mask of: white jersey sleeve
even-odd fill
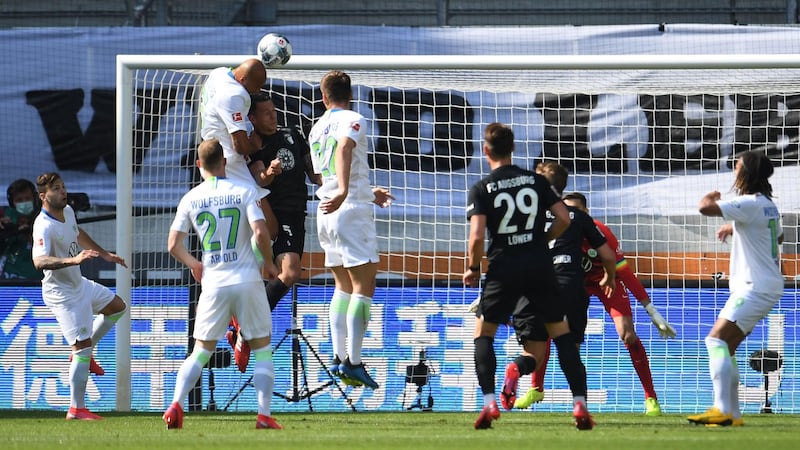
[[[309,143],[312,155],[312,162],[315,172],[320,174],[322,178],[322,185],[317,189],[316,194],[319,199],[331,198],[339,188],[336,164],[336,152],[343,139],[348,138],[355,142],[350,169],[349,192],[345,202],[363,203],[372,201],[374,197],[370,181],[370,171],[368,163],[368,141],[366,133],[367,124],[365,118],[358,113],[350,110],[333,109],[327,111],[314,126],[309,134]]]
[[[204,140],[215,138],[219,140],[223,148],[229,166],[242,166],[246,172],[246,163],[245,158],[234,150],[231,134],[238,131],[248,132],[253,128],[247,116],[251,103],[249,94],[243,86],[233,78],[232,71],[228,68],[223,67],[212,70],[201,91],[201,135]]]
[[[32,257],[49,256],[59,258],[69,258],[78,255],[81,250],[77,242],[78,234],[78,227],[74,212],[70,206],[66,206],[64,210],[64,221],[62,222],[52,217],[43,209],[34,221]],[[78,292],[83,279],[79,264],[58,269],[43,271],[42,290],[51,299],[59,298],[67,301],[73,292]]]
[[[732,199],[718,202],[724,218],[733,222],[733,230],[730,260],[730,286],[733,291],[749,287],[758,292],[778,294],[783,290],[783,276],[780,271],[780,253],[779,238],[782,234],[781,218],[778,209],[772,201],[762,194],[736,196]]]

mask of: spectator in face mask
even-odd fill
[[[32,244],[32,224],[41,207],[35,185],[27,179],[18,179],[11,183],[7,190],[7,197],[9,206],[5,209],[0,217],[0,278],[7,279],[31,279],[40,280],[43,274],[34,267],[31,254]]]

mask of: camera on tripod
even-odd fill
[[[426,358],[426,353],[424,349],[419,352],[419,362],[415,365],[410,365],[406,367],[406,374],[405,381],[409,384],[414,384],[419,387],[423,387],[428,383],[429,373],[429,367],[425,364]]]
[[[419,362],[415,365],[407,365],[406,370],[405,383],[416,385],[416,398],[414,402],[405,409],[410,410],[417,408],[423,411],[432,411],[434,401],[432,395],[429,381],[433,371],[426,363],[427,357],[424,349],[419,351]],[[429,389],[426,405],[422,405],[422,390],[427,384]],[[402,402],[405,403],[405,391]]]

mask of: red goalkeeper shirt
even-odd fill
[[[620,247],[618,240],[612,231],[603,223],[597,220],[593,220],[595,224],[601,232],[605,235],[608,245],[616,252],[616,279],[622,282],[629,291],[640,301],[649,298],[645,289],[629,265]],[[605,273],[602,263],[597,256],[597,252],[589,245],[588,241],[584,240],[583,244],[585,279],[585,286],[590,287],[597,286],[602,279]]]

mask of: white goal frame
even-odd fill
[[[739,55],[573,55],[553,56],[531,55],[320,55],[296,55],[280,70],[327,70],[331,69],[352,70],[360,69],[375,70],[501,70],[615,70],[658,69],[676,70],[687,69],[767,69],[771,68],[800,69],[800,54]],[[116,161],[119,168],[116,172],[116,253],[130,262],[133,254],[133,192],[123,187],[132,186],[133,180],[131,170],[120,170],[132,166],[133,118],[132,72],[137,69],[207,70],[222,66],[235,66],[254,55],[118,55],[116,61]],[[116,325],[116,396],[116,410],[128,412],[131,408],[131,371],[129,363],[131,356],[131,319],[127,314]],[[116,294],[125,299],[130,299],[132,288],[132,269],[116,265]]]

